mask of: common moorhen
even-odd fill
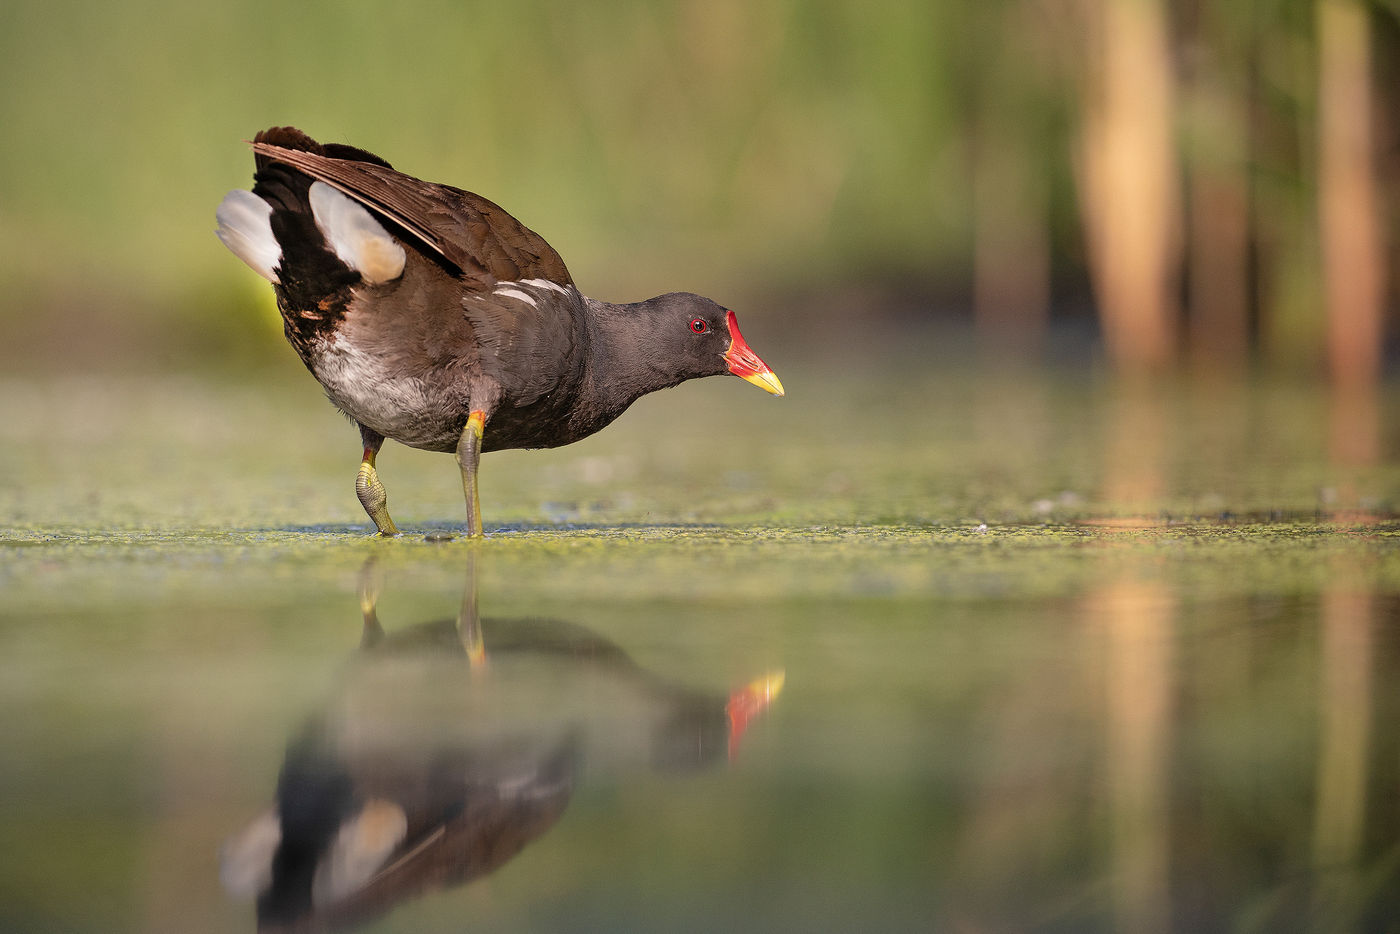
[[[483,534],[476,482],[480,454],[490,450],[555,447],[582,439],[606,426],[642,395],[698,377],[731,373],[782,396],[780,380],[743,340],[733,312],[693,293],[671,293],[628,305],[587,298],[576,287],[561,257],[546,241],[495,204],[473,193],[404,175],[375,155],[349,145],[318,143],[294,127],[275,127],[257,134],[253,143],[256,167],[253,190],[231,190],[217,209],[218,235],[231,251],[274,286],[287,338],[334,404],[358,424],[364,446],[356,493],[381,535],[397,535],[374,461],[385,438],[430,451],[455,452],[460,465],[471,535]]]

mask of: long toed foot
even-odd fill
[[[387,510],[387,495],[375,468],[375,458],[385,438],[361,425],[361,432],[364,443],[363,457],[356,481],[356,491],[359,499],[366,512],[375,524],[379,535],[387,537],[400,534]]]
[[[472,410],[459,440],[456,457],[461,470],[468,523],[467,535],[476,538],[484,537],[477,485],[477,475],[486,415],[482,410]]]

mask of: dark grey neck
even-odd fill
[[[615,304],[585,297],[588,337],[590,346],[582,396],[601,418],[598,428],[614,419],[643,394],[676,385],[688,377],[660,364],[654,345],[657,319],[668,306],[670,296],[660,296],[646,301],[627,304]]]

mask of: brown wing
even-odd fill
[[[572,279],[561,257],[545,240],[494,203],[475,194],[450,186],[426,182],[376,163],[330,157],[255,140],[253,147],[257,155],[284,163],[334,187],[399,225],[464,273],[467,279],[481,281],[482,287],[490,289],[495,282],[540,278],[562,285],[572,285]]]

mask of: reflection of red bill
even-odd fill
[[[751,721],[762,713],[780,693],[785,679],[784,672],[780,670],[766,675],[733,692],[726,707],[730,722],[728,753],[731,760],[735,757],[740,740]]]
[[[773,372],[754,352],[743,338],[737,325],[737,319],[733,311],[726,311],[727,324],[731,338],[731,344],[724,356],[729,368],[730,372],[777,396],[784,396],[784,391],[781,383]]]

